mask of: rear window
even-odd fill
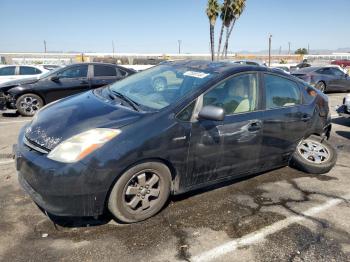
[[[20,70],[19,74],[22,75],[31,75],[40,74],[41,72],[40,70],[34,67],[24,66],[20,66]]]
[[[117,76],[116,69],[115,67],[103,65],[94,65],[94,75],[95,77],[108,76],[116,77]]]

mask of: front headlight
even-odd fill
[[[53,160],[66,163],[72,163],[80,160],[98,148],[102,146],[107,142],[121,133],[120,129],[95,128],[97,129],[92,129],[74,136],[64,141],[57,146],[49,153],[47,157]]]

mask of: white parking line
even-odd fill
[[[0,165],[4,165],[14,163],[14,160],[8,160],[4,161],[0,161]]]
[[[11,121],[7,121],[1,122],[0,120],[0,124],[4,124],[19,123],[28,122],[32,120],[30,119],[28,120],[21,120]]]
[[[226,254],[234,251],[239,248],[257,243],[263,240],[268,236],[277,232],[287,227],[291,224],[302,221],[307,220],[307,216],[313,216],[337,205],[345,201],[339,198],[335,199],[334,198],[321,205],[313,207],[303,212],[302,211],[300,216],[292,216],[277,222],[273,224],[261,229],[257,231],[246,235],[238,239],[235,239],[205,252],[199,255],[192,257],[191,261],[200,261],[200,262],[217,260],[220,257]],[[348,200],[350,199],[350,194],[347,195],[340,198]]]

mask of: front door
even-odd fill
[[[190,173],[187,175],[193,175],[193,183],[198,184],[218,180],[228,177],[232,177],[247,173],[254,172],[256,169],[260,152],[262,136],[262,130],[261,113],[259,107],[258,77],[257,73],[244,73],[229,78],[220,83],[199,98],[202,104],[200,107],[211,105],[224,108],[225,112],[225,117],[224,121],[199,120],[192,124],[191,139],[189,152],[190,166]]]
[[[65,70],[61,71],[57,74],[58,79],[51,82],[50,87],[46,95],[47,102],[51,102],[68,96],[76,94],[80,92],[87,91],[90,89],[90,80],[88,77],[88,65],[78,65],[69,67]]]

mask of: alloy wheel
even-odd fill
[[[34,97],[29,95],[22,98],[19,104],[22,110],[28,113],[29,114],[34,114],[39,110],[41,106],[40,103],[37,98]]]
[[[124,190],[124,202],[130,211],[134,213],[140,213],[144,212],[153,206],[159,200],[160,190],[159,175],[152,171],[146,171],[137,174],[130,179],[126,186]]]
[[[316,87],[318,88],[316,89],[318,89],[322,92],[324,93],[325,91],[325,84],[323,82],[319,82]]]
[[[330,157],[330,152],[326,146],[325,146],[321,143],[311,140],[306,139],[306,140],[301,141],[298,146],[298,151],[302,157],[308,161],[316,164],[320,164],[326,162]]]

